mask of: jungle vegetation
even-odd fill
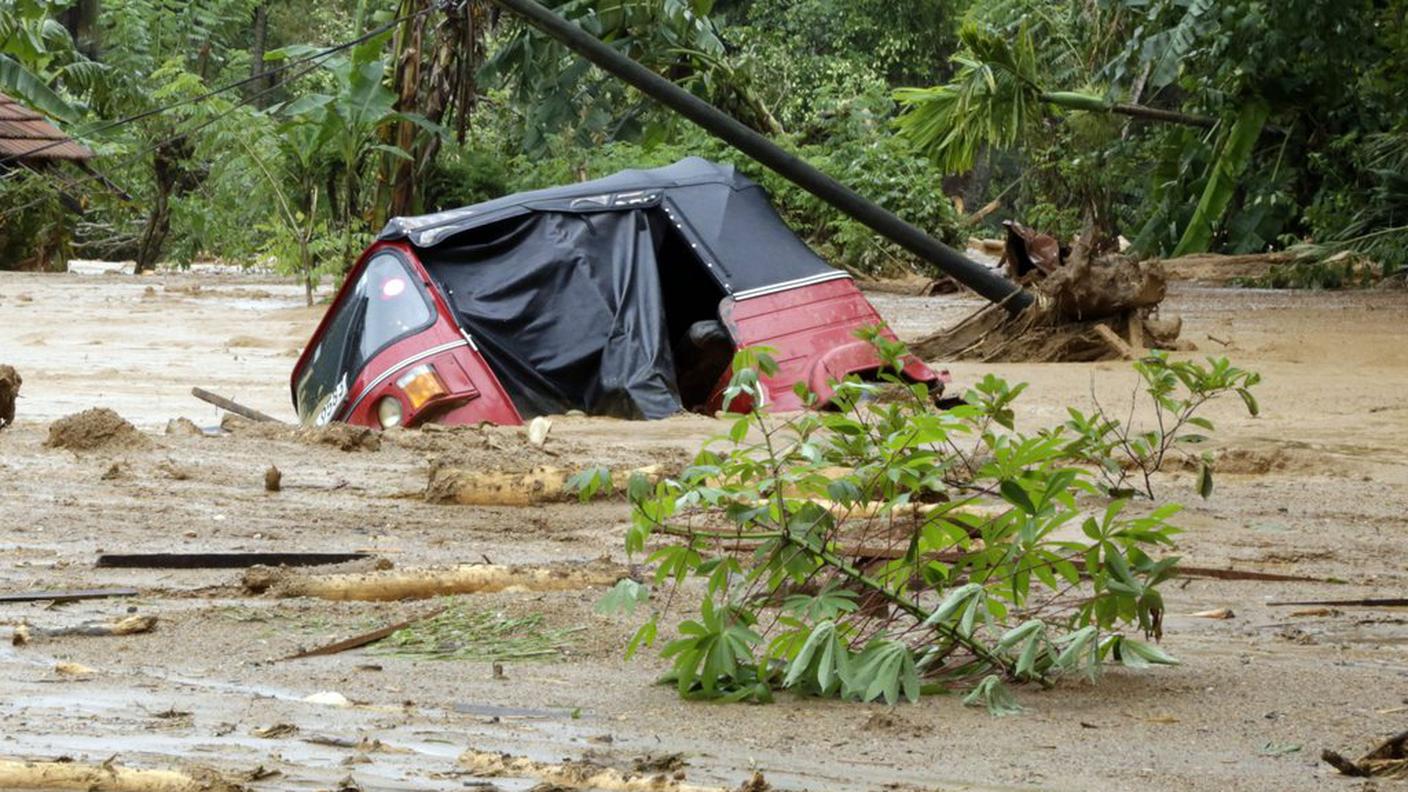
[[[1408,2],[1397,0],[551,0],[547,3],[651,68],[787,145],[832,175],[948,242],[990,233],[1006,217],[1067,237],[1083,231],[1111,244],[1122,236],[1144,255],[1295,249],[1312,263],[1359,255],[1382,275],[1408,265],[1408,120],[1401,103],[1408,90]],[[698,155],[733,162],[765,184],[792,226],[834,263],[871,275],[923,269],[916,260],[667,113],[483,0],[443,4],[426,0],[0,0],[0,89],[45,113],[99,154],[92,165],[105,177],[45,174],[0,161],[0,267],[59,265],[31,259],[36,248],[89,258],[134,259],[143,267],[205,259],[266,264],[315,280],[341,273],[388,216],[439,210],[522,190]],[[995,200],[1002,208],[978,222],[966,213]]]

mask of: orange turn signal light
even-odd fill
[[[433,398],[447,394],[448,390],[432,365],[427,364],[413,368],[396,380],[396,386],[403,391],[410,403],[412,410],[417,410]]]

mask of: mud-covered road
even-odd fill
[[[1404,596],[1408,589],[1408,296],[1401,292],[1273,293],[1177,285],[1165,307],[1185,317],[1185,339],[1263,374],[1261,418],[1249,419],[1237,402],[1213,405],[1221,460],[1214,497],[1198,501],[1188,472],[1164,475],[1159,486],[1187,504],[1179,550],[1189,564],[1339,579],[1343,584],[1192,580],[1166,586],[1165,648],[1184,661],[1178,668],[1111,672],[1095,687],[1070,681],[1048,691],[1017,689],[1026,714],[998,719],[947,696],[892,708],[786,697],[767,707],[687,703],[651,681],[664,667],[657,658],[621,659],[633,620],[594,614],[600,590],[465,596],[471,607],[518,616],[541,615],[549,629],[576,628],[561,659],[506,662],[498,676],[488,662],[420,659],[369,649],[295,661],[289,654],[426,612],[431,602],[359,603],[248,595],[238,570],[164,571],[94,568],[98,553],[226,551],[367,551],[399,568],[460,562],[545,563],[623,556],[623,503],[495,508],[432,504],[422,498],[431,464],[445,460],[476,468],[526,469],[535,465],[642,464],[679,459],[720,426],[696,415],[647,424],[578,418],[557,418],[545,451],[526,445],[517,430],[397,431],[345,451],[331,437],[236,423],[219,435],[165,430],[169,419],[184,416],[202,428],[220,425],[218,411],[188,396],[196,384],[289,420],[287,373],[320,312],[303,307],[299,286],[270,278],[207,275],[89,276],[0,273],[0,358],[25,378],[15,425],[0,431],[0,591],[131,586],[139,596],[56,605],[0,603],[0,624],[52,628],[138,613],[158,616],[154,632],[123,637],[38,637],[14,647],[0,625],[0,757],[56,758],[151,767],[207,766],[257,789],[336,789],[348,778],[363,789],[531,788],[533,779],[471,777],[456,760],[470,747],[556,761],[589,757],[606,764],[679,753],[690,783],[736,787],[758,770],[778,789],[1286,790],[1362,788],[1318,761],[1322,747],[1353,755],[1408,725],[1408,611],[1362,607],[1317,611],[1267,606],[1275,600]],[[1127,404],[1134,376],[1126,364],[948,365],[957,383],[991,372],[1030,384],[1018,413],[1026,428],[1059,422],[1067,405]],[[142,431],[89,450],[45,447],[52,421],[98,405],[114,409]],[[877,294],[872,299],[901,335],[910,338],[959,319],[977,303],[956,297],[914,298]],[[268,466],[282,470],[282,490],[265,491]],[[1230,620],[1192,617],[1192,613],[1230,607]],[[370,570],[372,558],[343,567]]]

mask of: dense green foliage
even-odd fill
[[[1001,198],[988,227],[1009,216],[1068,237],[1087,227],[1108,239],[1123,235],[1148,254],[1294,248],[1314,263],[1348,250],[1371,262],[1370,277],[1408,265],[1407,128],[1400,101],[1408,85],[1408,4],[1401,0],[1098,0],[1080,3],[1046,0],[548,0],[559,11],[656,71],[786,145],[922,228],[955,243],[969,234],[951,198],[973,208]],[[892,273],[921,267],[913,258],[737,155],[483,0],[443,8],[427,0],[197,0],[176,5],[148,0],[16,0],[0,5],[0,89],[51,115],[100,154],[95,164],[113,185],[85,175],[61,190],[87,214],[48,213],[51,243],[13,250],[45,205],[26,180],[0,175],[6,266],[74,251],[90,256],[135,258],[145,266],[211,257],[240,262],[269,259],[309,279],[339,273],[389,214],[427,211],[696,154],[733,162],[769,187],[785,217],[830,260],[861,272]],[[308,62],[314,52],[380,30],[360,46]],[[206,99],[205,93],[272,68],[274,73]],[[184,100],[190,102],[122,125],[112,122]]]
[[[1023,390],[990,375],[968,392],[962,407],[935,409],[925,386],[902,381],[903,346],[869,334],[889,366],[883,383],[838,383],[834,409],[773,417],[758,409],[735,415],[729,433],[704,448],[682,475],[652,484],[638,474],[628,486],[634,520],[624,542],[629,555],[645,555],[655,571],[649,588],[632,580],[620,583],[600,605],[603,612],[633,612],[649,599],[653,610],[630,643],[628,655],[673,630],[661,653],[673,663],[668,678],[686,698],[768,701],[776,689],[851,700],[896,702],[954,686],[972,688],[967,701],[1005,712],[1012,706],[1001,684],[1008,680],[1048,683],[1061,675],[1096,678],[1105,662],[1137,667],[1177,661],[1145,640],[1161,636],[1163,607],[1159,586],[1174,575],[1177,559],[1161,555],[1173,543],[1175,504],[1135,507],[1119,461],[1144,474],[1142,489],[1178,446],[1197,445],[1213,425],[1196,413],[1208,402],[1239,389],[1251,409],[1255,376],[1216,359],[1203,366],[1155,355],[1136,364],[1147,396],[1159,406],[1157,426],[1141,429],[1104,415],[1073,412],[1069,424],[1028,432],[1017,429],[1012,406]],[[776,370],[763,350],[742,351],[725,398],[760,405],[759,378]],[[573,479],[585,498],[610,486],[610,471],[595,469]],[[1211,473],[1204,469],[1197,484],[1204,498],[1211,493]],[[675,625],[672,607],[693,610]]]

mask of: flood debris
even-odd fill
[[[659,772],[626,770],[606,766],[587,760],[557,764],[541,762],[504,753],[480,751],[470,748],[457,761],[474,776],[484,778],[518,778],[537,779],[545,786],[567,790],[603,790],[607,792],[763,792],[770,789],[758,772],[738,787],[732,788],[689,784],[680,769]]]
[[[1166,277],[1160,261],[1140,260],[1117,253],[1096,254],[1086,236],[1076,240],[1068,255],[1062,254],[1054,239],[1039,234],[1030,242],[1013,243],[1022,236],[1009,225],[1009,249],[1003,260],[1017,281],[1030,285],[1037,298],[1031,307],[1014,316],[1002,304],[988,305],[953,327],[921,338],[910,347],[922,359],[997,361],[1092,361],[1140,357],[1145,349],[1184,349],[1192,346],[1178,339],[1182,321],[1160,317],[1157,312],[1166,292]]]
[[[555,466],[538,466],[526,471],[514,472],[483,470],[436,464],[431,467],[424,499],[432,503],[455,503],[474,506],[525,506],[573,499],[577,493],[567,484],[575,471]],[[632,469],[611,471],[612,487],[623,491],[631,476],[639,474],[656,481],[663,473],[663,468],[657,464]]]
[[[589,562],[531,566],[514,566],[494,564],[472,564],[440,569],[410,569],[347,574],[313,575],[263,566],[250,568],[243,577],[243,585],[248,592],[259,594],[267,593],[279,597],[309,597],[338,601],[391,601],[429,598],[443,595],[486,593],[505,591],[567,591],[610,586],[631,575],[630,568],[602,559]]]
[[[78,451],[109,448],[129,450],[143,449],[152,446],[152,441],[110,408],[92,408],[81,412],[61,418],[50,425],[45,447]]]
[[[212,553],[166,553],[102,554],[98,558],[95,566],[115,568],[176,569],[222,569],[245,568],[257,566],[276,566],[297,567],[341,564],[371,558],[370,553],[360,552],[216,552]]]
[[[284,659],[289,660],[336,654],[371,644],[383,639],[418,622],[435,617],[444,612],[445,608],[439,607],[415,617],[309,650],[301,651]]]
[[[544,447],[552,426],[552,420],[544,416],[536,416],[530,423],[527,430],[527,438],[530,445],[540,449]]]
[[[77,790],[83,792],[236,792],[245,789],[238,784],[224,779],[213,771],[206,770],[184,771],[128,768],[119,766],[111,759],[99,765],[62,760],[50,761],[29,761],[0,759],[0,789]]]
[[[24,592],[0,593],[0,602],[27,602],[50,601],[60,602],[65,601],[137,596],[140,592],[134,588],[103,588],[101,589],[55,590],[44,590]]]
[[[165,428],[164,433],[169,436],[203,436],[205,432],[194,422],[190,418],[181,417],[169,419]]]
[[[242,405],[235,401],[218,395],[198,387],[192,387],[191,394],[195,397],[229,412],[257,422],[274,423],[284,423],[275,418],[259,411]]]
[[[96,637],[126,636],[151,632],[157,627],[158,617],[151,615],[139,615],[133,614],[117,620],[104,622],[92,621],[69,627],[45,628],[24,624],[17,627],[12,642],[18,645],[26,643],[34,637],[58,637],[73,636]]]
[[[1358,759],[1353,761],[1330,749],[1323,749],[1321,756],[1322,760],[1336,768],[1342,774],[1353,777],[1377,777],[1397,779],[1408,779],[1408,731],[1403,731],[1386,740]]]
[[[264,479],[264,486],[266,491],[271,492],[279,492],[282,488],[281,484],[282,478],[282,473],[276,465],[271,465],[265,472]]]
[[[22,384],[22,379],[18,373],[11,365],[0,365],[0,430],[14,422],[16,401]]]
[[[1267,605],[1271,607],[1300,606],[1355,607],[1408,607],[1408,598],[1360,598],[1358,599],[1344,599],[1268,602]]]

